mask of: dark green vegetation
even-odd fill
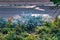
[[[60,0],[50,0],[55,3],[55,4],[60,3]]]
[[[0,40],[60,40],[60,19],[59,19],[56,17],[54,22],[44,22],[43,25],[38,26],[30,24],[27,25],[30,25],[25,27],[23,23],[19,24],[21,23],[15,24],[17,25],[12,25],[11,22],[11,20],[8,21],[8,24],[4,23],[6,24],[1,24],[3,25],[3,27],[0,28]],[[4,21],[2,23],[6,21],[1,20]],[[4,28],[5,25],[7,26],[5,27]],[[31,21],[30,22],[31,24]]]

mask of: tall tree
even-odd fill
[[[51,1],[55,3],[53,4],[60,4],[60,0],[52,0]]]

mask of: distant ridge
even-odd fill
[[[0,0],[0,2],[50,2],[50,0]]]
[[[6,5],[11,5],[9,6],[14,5],[39,5],[37,6],[44,5],[48,5],[49,4],[50,5],[51,4],[50,0],[0,0],[0,5],[3,5],[1,4]]]

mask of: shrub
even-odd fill
[[[0,18],[0,28],[2,28],[6,27],[7,23],[7,20],[6,20],[2,18]]]
[[[35,30],[38,34],[47,33],[51,33],[51,29],[49,27],[45,26],[37,26],[35,29]]]
[[[8,34],[8,29],[6,28],[2,28],[1,30],[2,34]]]

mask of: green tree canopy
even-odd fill
[[[54,1],[54,5],[55,4],[59,3],[60,5],[60,0],[51,0],[53,3]]]

